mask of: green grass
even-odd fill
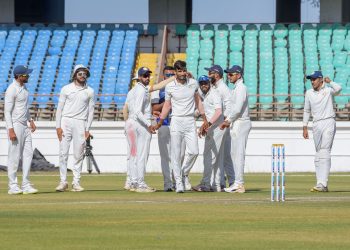
[[[53,191],[58,182],[58,173],[34,173],[31,180],[40,191],[37,195],[7,196],[7,178],[5,174],[0,174],[0,249],[7,249],[176,249],[350,249],[350,176],[346,174],[333,174],[330,178],[330,193],[310,193],[309,189],[314,185],[314,174],[287,174],[287,198],[286,203],[273,203],[269,201],[270,189],[270,177],[266,174],[246,174],[246,194],[211,193],[198,193],[190,192],[182,194],[158,192],[154,193],[133,193],[122,190],[125,177],[121,175],[83,175],[81,184],[86,188],[86,192],[78,193],[69,192],[57,193]],[[147,182],[158,189],[162,189],[162,177],[158,175],[147,175]],[[192,175],[192,184],[198,184],[201,175]]]

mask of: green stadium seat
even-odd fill
[[[185,24],[176,24],[175,27],[175,35],[178,36],[186,36],[187,32],[187,28]]]
[[[212,24],[205,24],[203,30],[209,30],[214,31],[215,29],[214,25]]]
[[[219,24],[217,29],[220,31],[228,31],[229,29],[228,25],[224,24],[220,24],[220,26]]]

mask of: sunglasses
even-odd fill
[[[83,72],[79,72],[78,71],[77,76],[83,76],[87,77],[87,73]]]
[[[228,75],[232,77],[233,76],[238,74],[236,73],[228,73]]]
[[[27,74],[23,74],[19,76],[23,77],[29,77],[29,75]]]
[[[166,77],[171,77],[175,75],[176,74],[168,73],[170,74],[165,74]]]
[[[202,81],[200,82],[199,83],[200,86],[206,85],[209,85],[209,82],[204,81]]]
[[[142,77],[145,78],[149,78],[151,75],[147,73],[148,74],[143,74]]]

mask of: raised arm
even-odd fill
[[[175,76],[173,76],[169,78],[160,82],[159,83],[154,85],[150,87],[149,92],[151,92],[159,90],[165,88],[166,85],[171,82],[175,80]]]

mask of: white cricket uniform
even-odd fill
[[[231,108],[231,112],[226,119],[228,121],[232,123],[230,131],[231,139],[231,156],[232,158],[235,176],[234,182],[237,184],[244,184],[244,176],[245,154],[247,141],[248,137],[251,127],[251,123],[249,114],[248,95],[247,89],[241,78],[235,83],[235,87],[232,91]]]
[[[67,163],[71,141],[73,140],[73,154],[74,158],[73,173],[73,185],[80,185],[80,180],[82,168],[85,144],[85,131],[89,131],[93,119],[94,107],[94,90],[87,86],[81,87],[72,82],[61,89],[56,115],[56,128],[61,128],[63,131],[63,136],[60,145],[59,159],[60,163],[60,179],[61,183],[67,183]]]
[[[234,182],[234,173],[233,164],[231,156],[231,142],[230,129],[226,128],[224,136],[222,140],[224,145],[221,147],[220,158],[220,163],[219,163],[221,170],[221,185],[225,187],[225,173],[228,180],[229,185]],[[231,106],[231,98],[230,94],[231,92],[227,85],[224,82],[222,78],[214,84],[211,87],[217,90],[221,98],[222,102],[222,109],[225,118],[230,114]]]
[[[9,140],[8,155],[8,175],[9,181],[8,185],[10,190],[11,189],[18,187],[17,172],[21,158],[22,160],[23,177],[22,184],[22,190],[30,187],[29,175],[33,154],[31,132],[26,123],[30,121],[29,104],[29,93],[26,87],[21,85],[15,80],[10,84],[5,93],[5,103],[4,112],[7,130],[13,128],[15,132],[17,139],[16,141]]]
[[[160,155],[161,162],[161,166],[164,182],[164,190],[167,190],[173,187],[172,181],[173,177],[171,161],[171,143],[170,130],[171,114],[169,114],[165,123],[164,121],[162,127],[159,128],[158,133],[158,143]],[[151,97],[151,104],[159,104],[165,102],[165,88],[157,91],[152,92]],[[183,163],[185,152],[185,144],[183,140],[181,151],[181,163]]]
[[[133,108],[130,101],[134,99],[134,88],[133,88],[128,92],[125,104],[128,106],[128,114],[129,112],[128,118],[125,122],[125,133],[127,141],[127,164],[126,183],[129,187],[131,184],[131,176],[130,172],[132,168],[132,167],[135,163],[136,155],[136,127],[134,119],[130,119],[130,113],[132,114],[134,113]]]
[[[212,173],[213,175],[212,189],[216,190],[221,190],[221,175],[220,171],[219,164],[220,151],[223,144],[222,141],[226,130],[222,130],[218,127],[224,120],[223,113],[217,120],[209,129],[207,135],[206,133],[203,155],[203,163],[204,167],[203,176],[201,184],[210,190],[211,179]],[[208,121],[210,121],[215,113],[216,109],[222,109],[222,102],[219,94],[216,89],[211,88],[206,95],[202,95],[203,99],[203,104],[206,116]]]
[[[182,177],[188,175],[195,162],[199,152],[198,145],[198,140],[196,130],[196,125],[194,116],[195,112],[195,95],[198,89],[198,84],[196,80],[192,79],[188,79],[184,84],[179,83],[175,80],[167,85],[165,89],[165,100],[170,100],[172,109],[172,118],[170,127],[171,141],[171,159],[176,185],[177,189],[183,189]],[[186,158],[182,167],[181,165],[181,150],[183,141],[185,141],[186,149]]]
[[[133,119],[133,126],[128,131],[129,135],[127,136],[132,139],[133,139],[130,143],[131,146],[130,151],[130,160],[135,163],[130,165],[130,171],[131,183],[136,187],[142,188],[147,186],[145,182],[144,177],[150,149],[151,135],[148,129],[149,126],[151,126],[151,107],[150,102],[149,87],[142,84],[143,83],[138,82],[134,88],[134,93],[130,96],[129,119]]]
[[[316,151],[314,163],[315,162],[317,184],[321,184],[326,188],[328,184],[328,178],[331,166],[331,151],[336,129],[335,114],[333,106],[333,96],[338,95],[342,89],[340,85],[332,81],[328,86],[324,86],[318,91],[311,89],[308,90],[305,95],[305,100],[303,121],[303,125],[307,127],[311,112],[313,119],[313,135]]]

